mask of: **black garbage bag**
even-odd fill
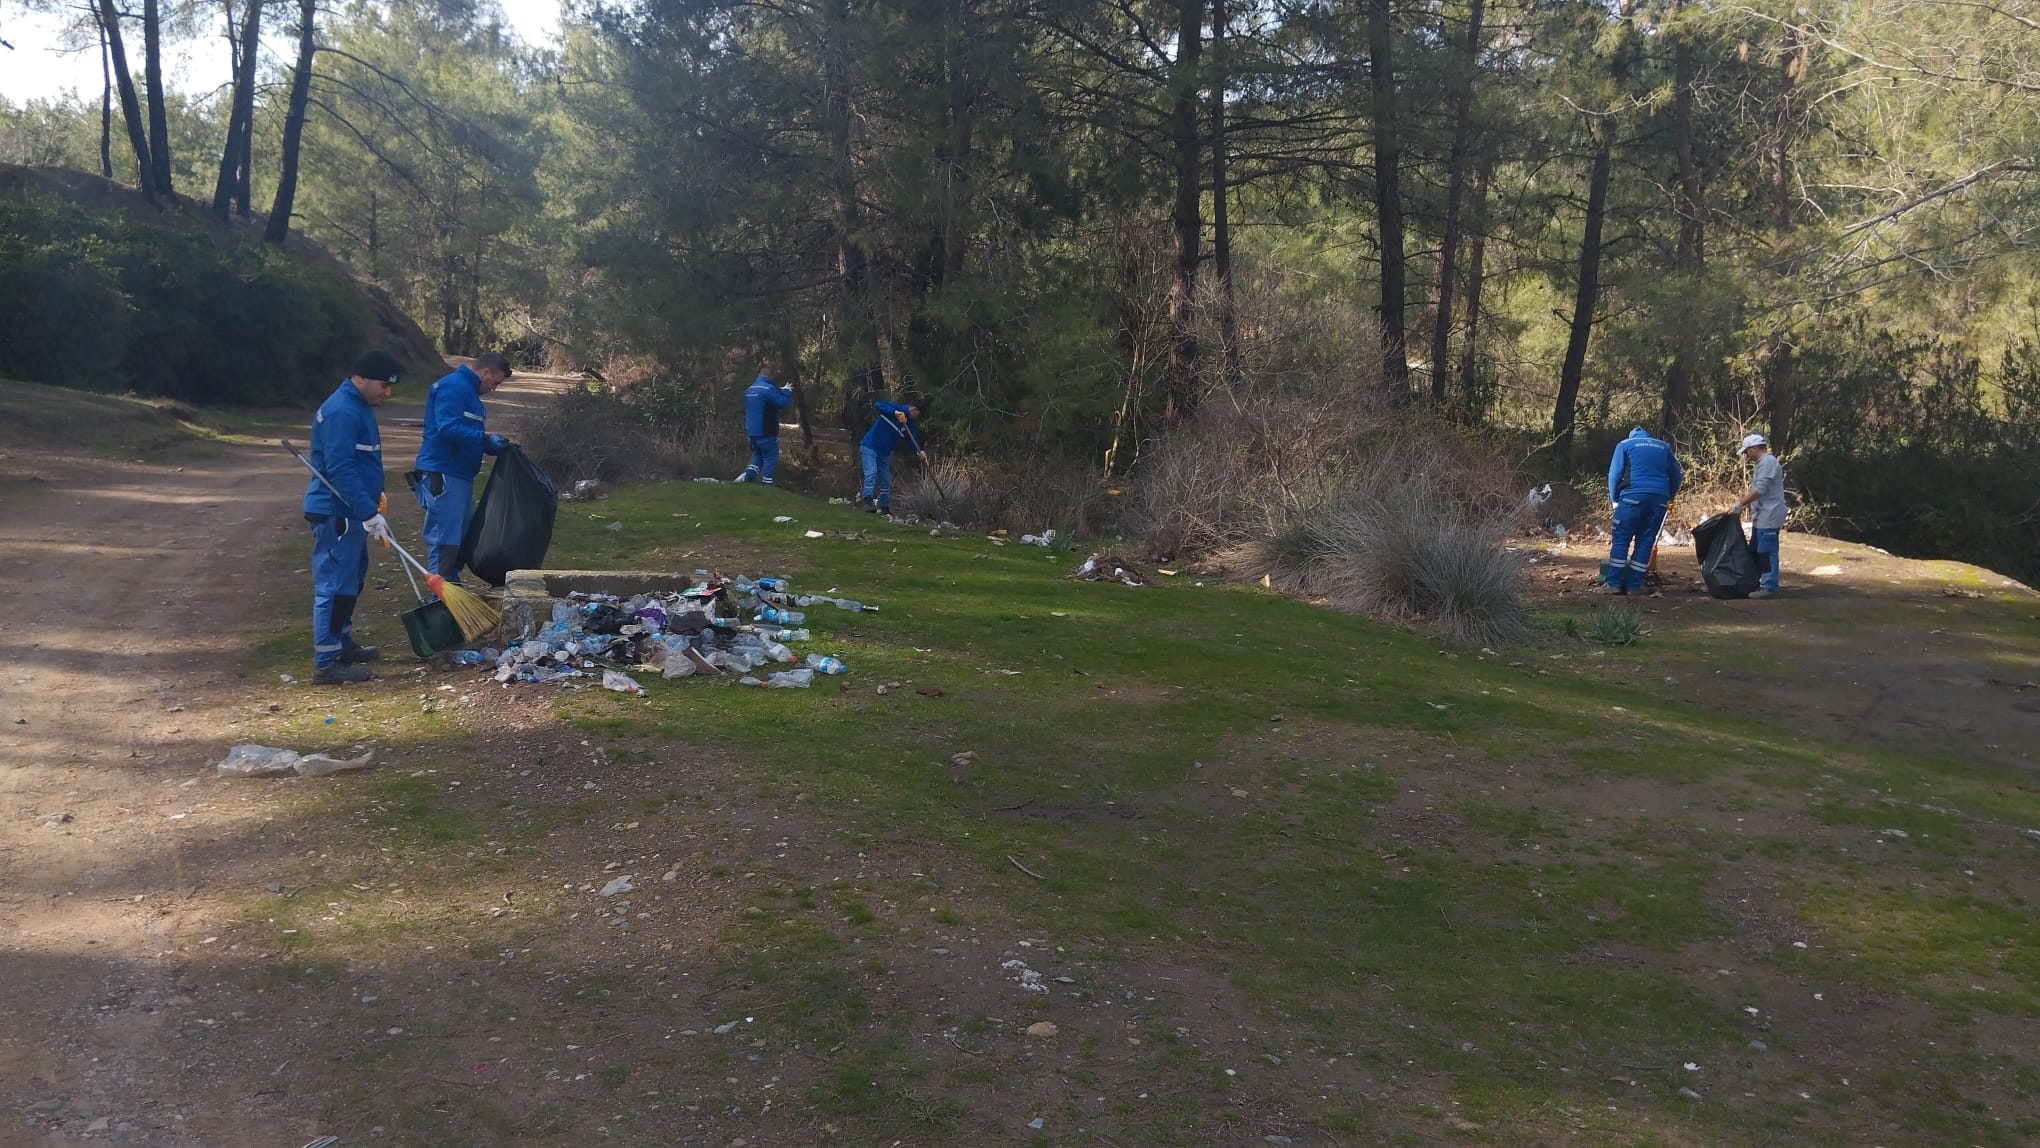
[[[464,535],[460,557],[462,564],[493,586],[503,586],[511,570],[541,568],[550,544],[559,497],[553,481],[514,444],[509,445],[497,456],[482,495]]]
[[[1743,532],[1739,517],[1731,514],[1717,514],[1706,519],[1693,529],[1694,542],[1704,583],[1708,593],[1715,598],[1736,599],[1746,598],[1759,587],[1761,562]]]

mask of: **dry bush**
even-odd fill
[[[1241,369],[1237,381],[1208,388],[1195,418],[1147,448],[1134,472],[1126,524],[1159,555],[1209,557],[1236,575],[1395,621],[1425,620],[1457,638],[1492,644],[1521,634],[1524,612],[1515,590],[1519,564],[1504,544],[1524,519],[1526,479],[1504,446],[1418,407],[1393,408],[1382,398],[1371,319],[1332,303],[1284,306],[1275,287],[1267,284],[1242,307]]]
[[[932,464],[933,478],[919,466],[896,471],[891,500],[895,513],[931,521],[946,521],[976,529],[1004,528],[1015,533],[1038,533],[1050,528],[1067,537],[1096,534],[1103,523],[1107,496],[1094,470],[1086,463],[1050,458],[994,460],[941,458]]]
[[[519,436],[520,445],[557,483],[568,484],[581,479],[598,479],[606,482],[649,481],[706,475],[729,479],[742,470],[749,460],[748,444],[726,426],[691,417],[687,411],[670,405],[669,397],[644,387],[625,390],[584,385],[568,392],[548,408],[543,418],[526,426]]]

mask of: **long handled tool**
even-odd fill
[[[932,465],[926,458],[926,453],[913,431],[911,424],[902,424],[902,428],[923,463],[923,471],[934,485],[946,511],[949,499]]]
[[[474,641],[497,627],[501,621],[501,615],[476,595],[430,571],[401,547],[386,538],[385,543],[420,573],[424,574],[427,585],[453,615],[466,641]],[[345,496],[288,440],[278,440],[295,458],[338,498],[345,502]]]

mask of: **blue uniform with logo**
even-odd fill
[[[1612,457],[1608,475],[1609,497],[1615,503],[1609,571],[1609,584],[1622,593],[1642,589],[1648,564],[1669,504],[1684,479],[1671,446],[1638,427],[1618,445]]]
[[[433,383],[426,399],[424,428],[415,468],[422,474],[412,491],[426,514],[423,531],[434,571],[449,580],[458,580],[458,553],[473,505],[474,485],[484,455],[499,454],[507,440],[486,432],[486,413],[480,394],[481,380],[470,366],[463,364]]]
[[[351,619],[366,577],[368,540],[361,523],[377,514],[385,484],[379,428],[372,408],[351,380],[344,381],[317,411],[310,436],[310,461],[341,493],[337,496],[315,477],[309,481],[301,507],[312,530],[313,636],[315,668],[332,665],[353,645]]]
[[[765,485],[773,485],[778,455],[779,413],[791,403],[791,393],[777,385],[768,375],[761,373],[744,392],[745,430],[752,452],[750,463],[737,481],[745,481],[755,476]]]

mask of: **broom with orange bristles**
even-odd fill
[[[385,545],[395,551],[407,565],[425,576],[426,584],[452,614],[466,640],[472,643],[492,631],[502,622],[502,615],[477,595],[431,571],[404,549],[386,537]],[[345,496],[288,440],[284,439],[281,444],[344,504]]]

